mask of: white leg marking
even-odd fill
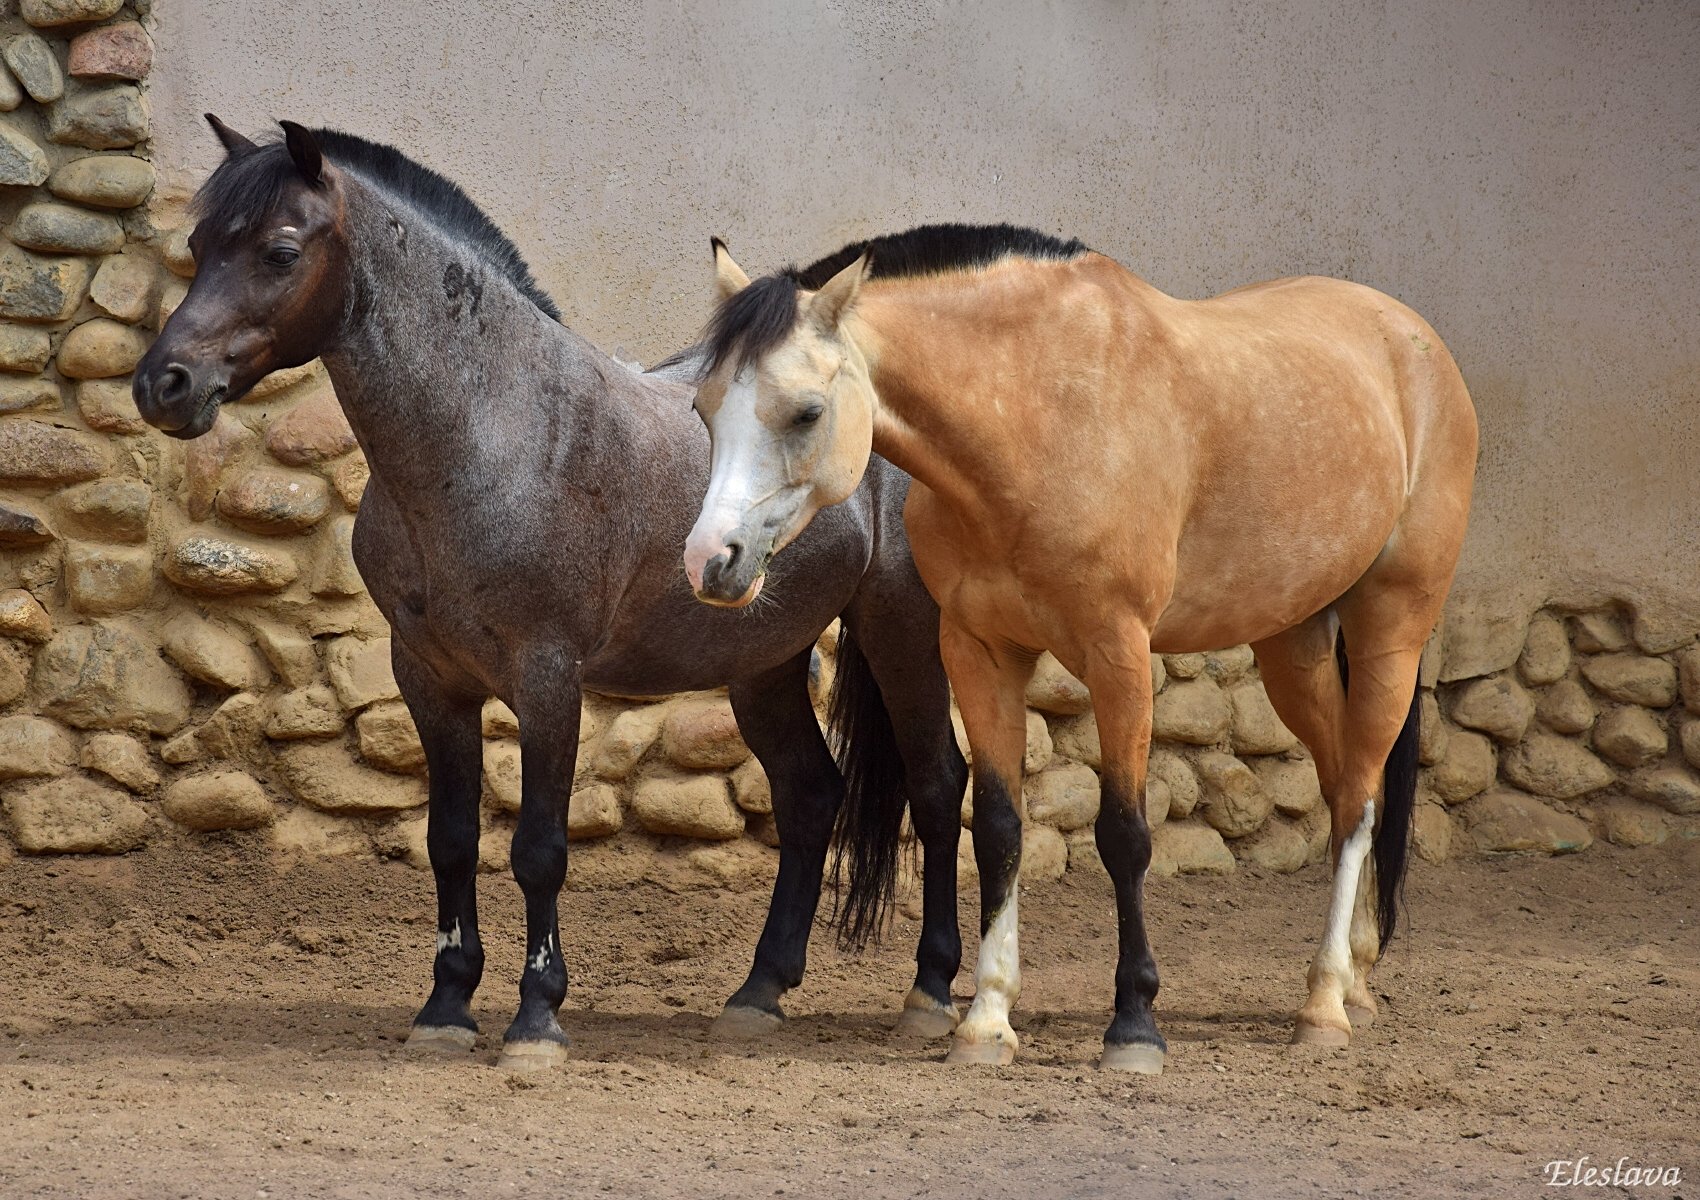
[[[1322,944],[1313,971],[1313,981],[1325,974],[1338,980],[1342,994],[1352,983],[1353,962],[1350,944],[1350,930],[1363,867],[1371,848],[1374,820],[1374,800],[1367,803],[1359,825],[1343,846],[1333,883],[1333,891]]]
[[[969,1012],[958,1032],[967,1041],[995,1040],[1000,1032],[1009,1030],[1009,1014],[1020,993],[1018,886],[1012,885],[1009,895],[981,942],[976,971],[976,995]]]
[[[439,929],[437,933],[436,944],[436,951],[439,955],[446,949],[459,949],[462,944],[462,933],[458,917],[454,922],[450,930],[446,931]]]
[[[547,933],[535,956],[531,958],[528,965],[535,971],[540,973],[547,969],[550,961],[553,942],[553,933]]]

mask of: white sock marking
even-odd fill
[[[529,962],[529,966],[535,971],[540,973],[547,969],[550,961],[553,935],[550,933],[545,935],[544,941],[540,946],[536,954]]]
[[[449,931],[438,929],[436,943],[436,951],[439,955],[446,949],[459,949],[462,944],[462,936],[460,923],[457,917]]]
[[[1343,846],[1333,883],[1333,889],[1322,945],[1317,958],[1317,969],[1339,980],[1342,990],[1351,986],[1353,963],[1350,946],[1350,930],[1362,870],[1371,848],[1374,820],[1374,800],[1367,803],[1359,825]]]
[[[962,1025],[969,1041],[994,1040],[1001,1030],[1008,1027],[1009,1014],[1020,993],[1018,885],[1012,882],[1010,893],[981,941],[976,970],[976,996]]]

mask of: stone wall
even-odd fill
[[[0,29],[0,559],[0,853],[112,853],[251,830],[282,854],[395,856],[424,867],[422,752],[389,670],[387,631],[353,569],[349,539],[367,472],[318,365],[275,375],[224,412],[208,437],[182,444],[147,430],[129,400],[129,371],[194,274],[177,201],[154,198],[145,83],[152,55],[146,6],[103,0],[25,0]],[[1638,613],[1630,599],[1581,612],[1453,612],[1425,662],[1423,779],[1416,848],[1429,861],[1466,851],[1581,851],[1598,835],[1627,846],[1700,831],[1700,630]],[[738,737],[724,696],[694,695],[645,704],[595,697],[587,703],[571,822],[577,883],[661,876],[680,883],[762,886],[772,879],[774,832],[765,780]],[[1271,711],[1245,647],[1214,654],[1170,656],[1154,664],[1158,695],[1149,797],[1158,872],[1288,871],[1326,854],[1327,821],[1309,760]],[[1097,737],[1083,689],[1047,658],[1029,693],[1027,876],[1048,879],[1095,857],[1090,829],[1098,801]],[[496,702],[486,710],[484,866],[504,869],[518,797],[517,724]],[[822,637],[820,688],[831,678],[833,639]]]

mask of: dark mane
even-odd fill
[[[311,131],[326,159],[418,210],[441,230],[474,250],[553,320],[560,321],[559,309],[533,278],[517,247],[456,183],[413,160],[391,146],[325,127]],[[250,150],[227,157],[196,193],[191,207],[198,219],[222,222],[235,233],[250,233],[280,199],[285,183],[296,177],[294,165],[282,141],[269,140]]]
[[[1065,261],[1090,252],[1078,239],[1063,240],[1032,229],[1003,224],[987,226],[937,224],[917,227],[901,233],[854,242],[804,268],[790,267],[757,280],[718,307],[704,333],[704,376],[729,360],[739,366],[770,351],[788,336],[798,317],[797,291],[818,289],[864,253],[870,253],[869,279],[909,277],[982,269],[1009,257]]]

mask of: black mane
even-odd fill
[[[920,226],[901,233],[854,242],[802,269],[792,266],[755,281],[719,306],[704,333],[704,376],[731,360],[738,366],[773,349],[788,336],[798,317],[797,291],[818,289],[864,253],[870,253],[869,279],[909,277],[986,268],[1007,257],[1067,261],[1089,252],[1089,248],[1076,239],[1064,240],[1031,229],[1004,224],[984,226],[937,224]]]
[[[554,321],[561,320],[557,306],[535,281],[517,247],[456,183],[404,155],[396,148],[326,127],[311,131],[325,159],[415,207],[443,231],[472,248]],[[197,192],[191,207],[198,218],[224,222],[236,233],[249,233],[279,201],[285,184],[296,176],[296,169],[285,146],[277,139],[227,157]]]

